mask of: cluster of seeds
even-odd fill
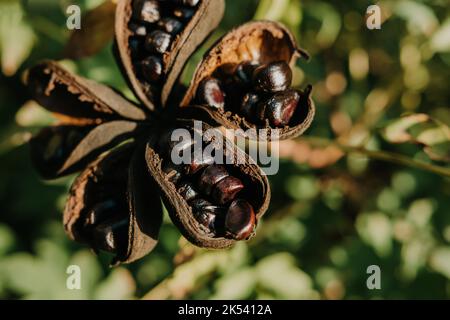
[[[165,159],[162,170],[167,175],[167,179],[172,182],[183,199],[191,206],[194,217],[199,224],[203,226],[207,233],[216,237],[224,236],[236,240],[243,240],[249,238],[253,232],[256,224],[256,217],[252,205],[242,197],[242,192],[247,186],[238,178],[232,175],[226,165],[215,164],[213,157],[196,158],[193,149],[195,143],[189,142],[184,144],[171,141],[167,133],[159,146],[163,152],[163,159]],[[180,154],[184,152],[191,152],[192,160],[190,164],[176,165],[169,158],[174,151]]]
[[[135,0],[133,3],[133,16],[128,26],[129,30],[133,33],[129,40],[129,45],[133,59],[135,69],[139,77],[150,84],[157,84],[162,78],[164,67],[163,57],[165,53],[169,52],[174,39],[183,29],[189,20],[194,16],[200,0]]]
[[[202,80],[197,90],[196,97],[197,103],[209,105],[211,107],[237,113],[241,115],[251,122],[265,125],[267,120],[272,127],[283,127],[289,124],[299,104],[302,95],[296,90],[291,88],[292,80],[292,70],[286,62],[282,61],[278,61],[267,64],[260,65],[254,62],[246,62],[232,66],[226,65],[218,69],[212,77],[208,77]]]

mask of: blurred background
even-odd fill
[[[225,17],[220,27],[188,64],[182,79],[187,82],[206,48],[232,27],[252,19],[269,19],[281,21],[291,29],[301,46],[311,54],[310,62],[299,62],[295,71],[295,85],[313,84],[317,113],[314,123],[304,136],[296,140],[280,143],[281,165],[278,175],[270,177],[273,193],[272,204],[254,239],[223,251],[200,250],[187,243],[166,216],[157,249],[143,259],[128,266],[109,269],[110,256],[95,256],[85,247],[70,241],[64,233],[61,215],[68,188],[74,176],[44,183],[30,165],[27,142],[33,132],[53,121],[51,115],[29,100],[20,79],[22,72],[43,58],[62,59],[65,67],[84,76],[113,86],[132,97],[122,78],[111,54],[113,2],[100,0],[71,1],[67,0],[0,0],[0,299],[124,299],[128,298],[165,299],[283,299],[450,298],[450,89],[450,8],[447,0],[397,1],[228,0]],[[66,8],[73,3],[79,4],[85,16],[81,24],[88,32],[72,36],[66,27]],[[80,265],[82,272],[82,290],[66,290],[66,268],[72,264]],[[383,22],[381,30],[368,30],[365,22],[366,8],[372,4],[379,4]],[[381,270],[381,290],[369,290],[366,285],[369,265],[378,265]],[[64,59],[64,50],[82,58],[77,60]]]

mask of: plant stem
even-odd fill
[[[304,137],[299,139],[304,141],[312,145],[319,146],[327,146],[331,145],[335,146],[345,153],[358,153],[366,156],[369,158],[398,164],[410,167],[419,169],[430,172],[450,178],[450,168],[440,166],[421,161],[415,160],[403,155],[396,153],[385,151],[379,151],[369,150],[362,147],[357,147],[346,145],[340,144],[339,142],[319,137]]]

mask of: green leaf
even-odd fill
[[[388,142],[395,143],[415,143],[420,145],[423,147],[423,151],[433,160],[450,162],[450,128],[446,125],[436,120],[425,114],[412,114],[395,120],[386,125],[382,130],[382,135]]]
[[[23,9],[19,1],[2,1],[0,4],[0,45],[1,65],[2,71],[5,75],[10,76],[14,75],[20,66],[30,54],[35,41],[35,35],[31,27],[25,22]]]

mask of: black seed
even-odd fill
[[[236,240],[241,240],[248,239],[252,234],[256,225],[256,217],[253,208],[247,201],[242,199],[237,200],[233,201],[228,210],[226,215],[225,222],[226,235]]]
[[[154,30],[146,37],[145,42],[145,47],[147,51],[154,53],[158,53],[162,54],[166,52],[170,48],[171,40],[171,35],[163,31],[159,30]]]
[[[260,91],[269,92],[278,92],[283,91],[289,88],[292,82],[292,71],[287,63],[282,61],[260,66],[254,72],[253,77],[253,81],[256,89]]]
[[[158,82],[161,78],[163,73],[163,67],[162,62],[160,58],[155,56],[149,56],[141,62],[141,69],[143,77],[148,81],[154,83],[154,82]]]
[[[212,197],[216,203],[221,204],[219,205],[224,205],[234,200],[236,196],[244,187],[242,181],[236,177],[228,176],[216,184],[213,188],[212,193]]]
[[[114,199],[110,199],[104,201],[97,204],[90,210],[86,216],[84,224],[86,226],[94,226],[98,224],[116,214],[117,208],[117,203]]]
[[[256,62],[244,62],[240,64],[236,67],[235,73],[236,79],[241,83],[247,85],[251,84],[253,74],[258,65]]]
[[[147,31],[146,27],[140,24],[131,22],[129,25],[130,32],[131,30],[135,36],[145,37],[147,35]]]
[[[286,91],[277,93],[267,101],[265,111],[265,115],[269,120],[270,124],[276,127],[280,127],[288,125],[298,105],[300,98],[300,94],[295,90],[291,89]]]
[[[183,7],[179,7],[175,9],[174,8],[173,15],[176,17],[182,20],[187,21],[191,19],[194,15],[195,14],[195,10],[191,8]]]
[[[119,248],[127,244],[127,239],[129,222],[128,218],[114,218],[109,220],[102,223],[94,228],[92,235],[92,237],[95,249],[102,250],[112,253],[116,253]]]
[[[181,32],[183,28],[183,24],[178,20],[173,18],[168,17],[161,19],[158,23],[158,27],[164,31],[172,35],[175,35]]]
[[[244,117],[248,120],[252,121],[256,119],[257,119],[257,111],[258,103],[260,102],[260,98],[258,94],[250,92],[250,93],[245,94],[242,100],[240,108],[240,111]]]
[[[207,195],[210,195],[213,187],[220,181],[229,176],[229,174],[224,165],[211,165],[204,170],[200,176],[199,181],[199,189]]]
[[[134,9],[133,11],[136,15],[136,19],[149,23],[153,23],[157,22],[160,18],[161,17],[160,10],[160,6],[158,1],[154,0],[136,0],[134,3]]]
[[[195,189],[192,183],[188,182],[182,182],[179,187],[178,189],[178,193],[182,196],[185,201],[189,202],[193,200],[198,197],[199,194],[198,193]]]

